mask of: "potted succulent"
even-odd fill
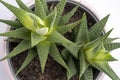
[[[70,19],[74,14],[76,11],[78,7],[78,5],[69,12],[66,14],[62,15],[67,0],[62,0],[56,5],[51,5],[48,9],[47,5],[46,0],[35,0],[35,10],[33,10],[33,11],[26,6],[21,0],[16,0],[20,8],[18,8],[5,2],[2,0],[0,0],[1,3],[5,6],[12,12],[14,13],[17,18],[15,21],[7,20],[0,20],[0,22],[6,23],[12,27],[11,31],[5,33],[1,33],[0,36],[4,36],[11,37],[7,40],[10,42],[10,44],[12,40],[15,44],[16,41],[18,44],[8,55],[1,59],[0,60],[1,61],[11,58],[27,50],[28,53],[20,68],[17,70],[16,75],[17,75],[37,56],[39,57],[40,63],[41,71],[44,75],[45,67],[46,63],[49,56],[49,55],[58,63],[66,70],[66,74],[67,80],[71,79],[71,77],[75,76],[72,80],[93,80],[93,73],[92,69],[96,67],[97,71],[99,70],[104,72],[114,80],[120,80],[120,79],[114,72],[110,67],[108,64],[109,61],[113,61],[117,60],[110,55],[110,51],[120,47],[120,43],[112,43],[113,39],[114,40],[118,38],[108,38],[108,37],[112,30],[106,33],[104,33],[104,27],[107,21],[109,16],[107,16],[90,27],[89,28],[86,26],[90,25],[87,22],[86,13],[84,13],[80,19],[71,23],[68,23]],[[41,78],[39,79],[34,79],[37,80],[49,80],[47,79]],[[66,80],[66,78],[62,78],[60,79],[56,79],[59,80]]]

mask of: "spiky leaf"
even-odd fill
[[[105,46],[106,50],[111,51],[115,49],[120,48],[120,43],[106,43]]]
[[[36,31],[34,30],[36,26],[35,27],[34,21],[36,20],[37,23],[43,25],[44,24],[42,20],[37,16],[34,14],[28,12],[22,9],[20,9],[3,1],[0,1],[0,2],[6,6],[9,10],[15,14],[15,15],[20,21],[24,26],[25,27],[33,31]],[[28,22],[29,22],[29,23],[28,24]]]
[[[46,17],[46,13],[43,5],[41,1],[46,1],[44,0],[35,0],[35,14],[41,18],[42,19],[44,19]],[[44,4],[45,4],[45,3],[44,2]]]
[[[63,16],[62,16],[60,21],[60,25],[63,25],[67,23],[74,14],[76,11],[78,7],[77,5],[75,8],[74,8],[69,12]]]
[[[54,12],[50,13],[44,20],[45,22],[45,26],[50,27],[54,17],[55,13],[56,12]]]
[[[82,76],[85,72],[89,66],[90,64],[87,62],[84,54],[83,51],[80,51],[79,56],[79,61],[80,59],[79,64],[80,64],[79,69],[79,80],[80,80]]]
[[[79,24],[80,24],[81,20],[79,20],[77,21],[67,25],[59,26],[57,27],[57,31],[62,34],[64,34],[68,31],[74,28]]]
[[[111,32],[112,30],[111,28],[111,30],[107,32],[107,33],[100,37],[95,40],[92,41],[84,45],[86,46],[83,47],[87,48],[91,48],[96,47],[96,46],[101,44],[102,42],[103,44]]]
[[[55,44],[51,44],[50,52],[50,56],[52,56],[54,60],[55,60],[65,68],[67,69],[68,72],[69,70],[69,69],[67,65],[64,60],[60,54],[60,53]]]
[[[97,62],[94,64],[92,64],[93,66],[100,70],[104,72],[110,77],[111,77],[112,80],[120,80],[120,79],[112,69],[107,62]]]
[[[55,26],[58,25],[61,18],[62,13],[66,4],[66,1],[68,0],[61,0],[56,7],[57,9],[57,17],[55,21]]]
[[[64,37],[59,33],[56,31],[55,31],[51,33],[52,34],[48,36],[47,40],[53,42],[60,43],[71,52],[72,55],[77,58],[78,56],[79,46],[76,44],[72,42]]]
[[[17,70],[16,75],[18,75],[30,62],[37,56],[37,52],[36,49],[32,48],[33,49],[30,49],[27,55],[27,56],[24,61],[20,68]]]
[[[11,5],[1,0],[0,2],[5,5],[4,6],[6,6],[10,11],[12,11],[18,18],[24,26],[25,25],[26,27],[28,27],[28,25],[29,25],[29,28],[31,26],[31,22],[32,22],[28,15],[26,15],[27,12],[21,9],[17,8],[17,7],[15,7],[16,6]],[[28,24],[28,21],[30,21],[29,24]],[[26,19],[28,19],[27,21]],[[31,29],[31,28],[30,29]]]
[[[23,40],[18,46],[13,49],[13,51],[11,51],[8,55],[1,59],[0,60],[0,61],[4,61],[3,60],[11,58],[17,55],[26,50],[31,48],[31,42],[28,40]]]
[[[47,38],[43,36],[35,33],[33,32],[31,32],[31,46],[35,46],[36,45],[40,42],[46,39]]]
[[[47,15],[49,13],[47,4],[46,0],[40,0],[44,9]]]
[[[32,10],[27,7],[21,0],[16,0],[16,1],[20,8],[24,10],[32,13]]]
[[[120,39],[118,38],[107,38],[105,42],[106,43],[110,43],[114,41],[115,40]]]
[[[18,43],[22,40],[17,39],[13,38],[15,39],[9,38],[8,38],[4,41],[10,42],[14,42]]]
[[[93,80],[93,75],[92,68],[90,66],[85,72],[80,80]]]
[[[87,24],[86,15],[84,14],[82,18],[81,22],[77,36],[77,37],[75,42],[78,43],[85,43],[89,41],[88,31]]]
[[[17,21],[7,20],[1,20],[0,18],[0,22],[2,22],[14,28],[19,28],[24,26],[19,22]]]
[[[20,29],[13,30],[9,32],[1,33],[0,36],[5,36],[9,37],[22,39],[29,40],[30,40],[30,34],[31,34],[29,30],[23,27],[24,28],[18,28]]]
[[[103,30],[107,21],[109,17],[109,15],[108,15],[94,25],[89,29],[89,36],[90,40],[94,40],[95,39],[103,34]]]
[[[44,73],[45,66],[48,56],[50,46],[50,42],[47,41],[44,41],[40,42],[39,45],[38,43],[36,47],[37,47],[38,54],[40,61],[42,73]]]
[[[63,49],[61,52],[62,57],[66,60],[68,60],[69,55],[70,55],[68,50],[67,49]]]
[[[67,70],[67,80],[70,80],[72,76],[73,77],[77,72],[77,68],[75,63],[72,57],[73,56],[69,56],[68,60],[67,61],[68,66],[70,70],[69,73]]]
[[[53,12],[49,15],[46,17],[44,21],[45,21],[45,25],[50,28],[49,30],[49,34],[48,32],[49,35],[55,26],[53,25],[55,25],[55,21],[57,17],[57,9],[55,8]]]

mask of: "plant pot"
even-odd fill
[[[80,3],[80,7],[84,10],[92,17],[95,22],[99,21],[99,16],[93,8],[85,2],[83,1],[80,2],[76,0],[77,1],[73,0],[68,0],[68,4],[69,3],[76,5],[76,4],[79,5]],[[5,68],[9,71],[7,71],[10,76],[10,80],[19,80],[19,77],[16,77],[14,71],[12,63],[11,65],[11,60],[4,61],[5,63],[3,64],[7,67]],[[9,51],[9,45],[7,42],[7,46],[3,51],[3,53],[7,54]],[[98,80],[102,80],[103,76],[103,73],[99,73],[99,74],[96,79]],[[28,2],[28,6],[33,7],[34,2],[35,1],[31,0]],[[48,2],[57,1],[55,0],[48,0]],[[3,45],[6,45],[6,42],[4,42]],[[15,17],[11,18],[14,19],[15,19]]]

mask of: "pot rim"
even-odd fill
[[[94,17],[95,20],[98,21],[101,19],[101,14],[100,16],[99,12],[96,11],[94,7],[93,7],[84,0],[68,0],[68,2],[79,5],[85,10],[93,17]],[[15,73],[14,75],[14,71],[13,69],[12,71],[13,67],[11,64],[10,60],[5,60],[3,65],[5,65],[5,68],[9,76],[10,80],[19,80],[18,77],[16,77]],[[96,79],[97,80],[102,80],[104,78],[105,74],[102,72],[100,72],[100,73]],[[33,0],[29,0],[26,4],[31,7],[33,7],[30,5],[33,5],[35,1]],[[8,47],[9,47],[7,43],[8,42],[3,41],[5,42],[2,44],[6,45],[7,45],[7,46],[4,52],[5,52],[5,56],[8,52]],[[16,18],[14,15],[11,19],[11,20],[15,20]],[[58,0],[46,0],[49,1],[60,1]],[[5,30],[7,31],[10,29]]]

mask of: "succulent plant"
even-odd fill
[[[93,80],[93,75],[92,70],[93,66],[99,70],[104,72],[114,80],[120,80],[120,79],[110,67],[108,64],[109,61],[116,61],[116,59],[111,56],[110,51],[120,47],[120,43],[111,43],[118,38],[108,38],[108,37],[112,30],[106,33],[104,33],[104,27],[107,21],[109,16],[107,16],[88,29],[87,24],[86,16],[85,13],[81,19],[75,22],[68,24],[66,24],[75,12],[77,8],[77,7],[73,8],[71,11],[66,14],[62,16],[62,13],[64,9],[67,0],[61,0],[55,7],[52,11],[49,11],[47,5],[46,0],[35,0],[35,11],[33,11],[26,6],[21,0],[16,0],[20,8],[18,8],[5,2],[1,0],[0,1],[4,6],[5,6],[12,12],[14,13],[18,20],[13,21],[9,20],[0,20],[0,22],[6,23],[7,24],[14,28],[15,29],[8,32],[2,33],[1,32],[0,36],[6,36],[14,39],[15,41],[19,39],[21,42],[6,56],[0,60],[1,61],[5,60],[6,59],[11,58],[19,54],[24,51],[28,50],[28,54],[26,58],[20,68],[16,73],[16,75],[22,70],[38,55],[40,60],[41,68],[43,74],[44,72],[45,65],[49,54],[52,57],[67,70],[67,79],[70,80],[70,78],[76,74],[78,74],[79,78],[79,80]],[[67,31],[71,30],[72,29],[73,29],[71,34],[73,37],[73,42],[63,36]],[[60,53],[56,43],[57,43],[65,47]],[[80,25],[80,28],[75,26]]]
[[[55,8],[50,12],[48,9],[47,5],[46,0],[35,0],[35,11],[33,11],[26,6],[21,0],[16,0],[20,8],[18,8],[5,2],[2,0],[0,0],[1,3],[5,6],[13,13],[14,13],[18,20],[13,21],[9,20],[0,20],[0,22],[2,22],[7,24],[14,28],[14,30],[12,30],[9,32],[1,33],[0,36],[5,36],[16,39],[20,39],[21,41],[18,46],[17,46],[6,56],[0,60],[1,61],[5,60],[6,59],[11,58],[26,50],[28,50],[28,54],[20,69],[18,70],[16,74],[17,74],[32,61],[33,58],[37,55],[39,56],[41,67],[42,73],[44,73],[44,70],[48,55],[52,56],[55,60],[69,71],[69,69],[67,66],[67,65],[61,55],[57,47],[56,48],[56,43],[58,43],[62,45],[68,49],[74,56],[75,57],[77,57],[79,49],[79,46],[76,44],[72,42],[63,36],[66,32],[77,26],[80,22],[80,20],[77,21],[67,25],[66,24],[72,16],[76,10],[78,8],[76,7],[74,8],[68,13],[63,16],[62,15],[66,2],[66,0],[61,0]],[[64,22],[61,20],[65,19],[65,21]]]
[[[80,50],[78,54],[78,59],[76,59],[71,55],[69,53],[65,48],[62,52],[62,54],[64,58],[67,62],[68,67],[70,68],[71,72],[67,72],[67,76],[69,80],[73,75],[78,74],[79,76],[79,80],[93,80],[93,75],[92,68],[95,68],[107,74],[113,80],[120,80],[120,79],[112,69],[109,65],[108,62],[112,61],[116,61],[118,59],[116,59],[110,54],[110,50],[111,51],[115,49],[120,48],[120,43],[113,43],[112,41],[116,40],[118,38],[108,38],[109,34],[111,33],[112,29],[106,33],[104,33],[104,27],[108,19],[109,15],[105,17],[101,20],[88,29],[87,24],[86,15],[84,14],[81,20],[79,30],[78,28],[74,30],[73,34],[74,38],[73,41],[79,45],[81,46]]]

